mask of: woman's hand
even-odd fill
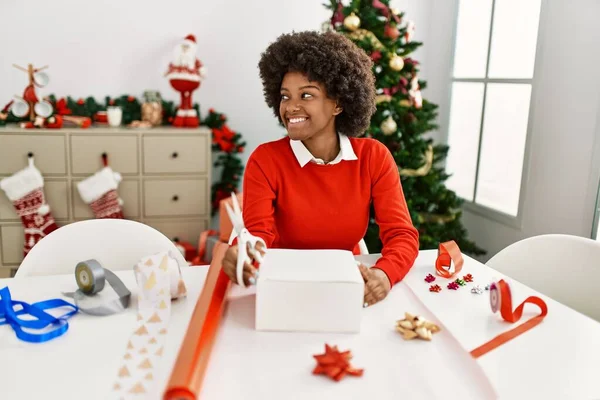
[[[223,270],[233,283],[237,283],[237,272],[236,272],[238,253],[238,244],[230,247],[226,252],[222,264]],[[258,276],[258,270],[250,263],[247,260],[244,265],[243,277],[245,286],[254,285]],[[265,253],[262,243],[258,242],[256,248],[263,257]],[[256,260],[250,258],[254,261]]]
[[[384,299],[391,289],[391,284],[386,274],[381,270],[377,268],[368,268],[360,263],[359,268],[365,282],[364,291],[364,307],[367,307],[376,303]]]

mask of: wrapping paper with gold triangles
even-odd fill
[[[160,362],[167,333],[171,310],[171,300],[186,296],[186,289],[178,263],[168,252],[162,252],[157,254],[143,258],[133,267],[138,287],[137,294],[137,300],[138,308],[135,328],[129,340],[117,373],[117,377],[113,387],[114,398],[123,399],[142,399],[157,398],[155,372]]]

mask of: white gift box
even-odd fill
[[[262,331],[289,331],[347,333],[359,333],[364,299],[364,282],[353,255],[350,251],[336,250],[304,250],[268,249],[259,270],[256,289],[255,328]]]

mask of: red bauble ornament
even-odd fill
[[[393,40],[397,39],[400,35],[400,33],[396,26],[390,25],[388,23],[384,29],[384,36],[385,36]]]

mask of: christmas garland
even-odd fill
[[[219,154],[213,165],[221,169],[220,180],[214,182],[211,188],[211,214],[215,215],[219,208],[219,202],[228,197],[233,192],[237,193],[243,169],[243,164],[239,155],[243,152],[246,144],[240,133],[234,131],[228,126],[225,114],[216,111],[211,107],[205,119],[201,120],[200,124],[211,129],[212,133],[212,151]],[[99,103],[92,97],[74,99],[73,97],[60,98],[50,95],[46,99],[53,105],[54,115],[85,117],[98,124],[106,121],[105,113],[108,106],[119,106],[122,110],[122,125],[127,125],[142,119],[142,104],[136,97],[128,95],[113,98],[106,96],[103,103]],[[162,105],[162,126],[170,125],[176,115],[177,109],[171,101],[160,100]],[[0,111],[0,126],[10,123],[20,123],[26,121],[26,118],[18,118],[10,112],[11,102]],[[194,108],[200,116],[199,105],[194,103]]]

